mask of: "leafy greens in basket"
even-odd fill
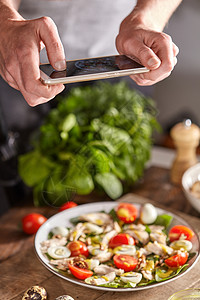
[[[156,111],[154,102],[130,88],[123,82],[114,85],[105,82],[98,85],[73,88],[68,96],[58,98],[58,106],[50,112],[40,130],[32,151],[23,155],[19,159],[19,170],[21,177],[26,184],[34,188],[34,204],[38,205],[46,203],[61,205],[73,192],[83,195],[88,194],[96,188],[103,189],[111,199],[116,199],[123,193],[123,188],[133,183],[142,175],[145,164],[149,158],[152,142],[152,134],[154,129],[159,128],[156,119]]]

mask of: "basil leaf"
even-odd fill
[[[170,223],[171,224],[173,217],[167,214],[161,214],[163,215],[158,215],[158,216],[155,222],[153,223],[156,225],[164,226],[165,228],[169,227]]]
[[[100,174],[96,174],[95,177],[96,182],[101,186],[112,199],[116,199],[116,198],[120,197],[123,191],[122,185],[121,183],[114,174],[110,173],[104,173]]]
[[[28,153],[27,153],[22,156],[19,157],[19,172],[22,179],[28,186],[34,186],[44,180],[50,173],[55,164],[46,157],[41,154],[41,153],[37,151],[33,151]]]

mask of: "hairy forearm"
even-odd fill
[[[136,6],[129,16],[133,22],[137,20],[140,23],[142,23],[150,28],[157,31],[162,31],[173,13],[182,1],[183,0],[138,0]]]

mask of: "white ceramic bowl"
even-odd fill
[[[182,184],[183,190],[188,200],[195,209],[199,212],[200,212],[200,198],[195,197],[190,191],[190,189],[192,186],[196,181],[200,181],[200,163],[197,163],[197,164],[191,167],[187,170],[184,173],[182,179]]]

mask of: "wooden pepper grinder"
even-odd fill
[[[171,181],[176,184],[181,184],[182,176],[183,174],[188,168],[197,163],[198,159],[197,161],[196,149],[199,144],[200,135],[200,131],[199,127],[192,123],[190,119],[188,119],[184,121],[184,122],[176,124],[171,130],[170,134],[174,142],[174,144],[177,149],[177,153],[174,161],[173,162],[171,169]]]

